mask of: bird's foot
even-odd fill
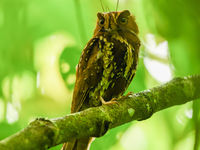
[[[100,95],[100,101],[101,101],[103,105],[114,104],[118,103],[117,100],[117,98],[113,98],[109,101],[105,101]]]
[[[129,92],[125,95],[121,96],[121,98],[133,97],[131,96],[135,93],[131,92]]]
[[[132,92],[129,92],[124,96],[127,97],[131,96],[135,93]]]

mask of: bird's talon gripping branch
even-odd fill
[[[138,61],[138,57],[140,44],[140,40],[137,35],[138,35],[138,27],[135,21],[135,17],[127,10],[122,11],[103,13],[97,13],[97,22],[96,27],[94,31],[93,37],[89,41],[86,46],[83,50],[78,64],[76,68],[76,79],[71,108],[71,113],[82,111],[87,108],[92,107],[99,105],[100,100],[103,105],[117,104],[120,105],[117,100],[125,91],[131,82],[135,74]],[[69,150],[74,149],[79,150],[88,149],[89,144],[91,140],[91,136],[90,138],[86,138],[74,140],[73,142],[64,144],[64,147],[67,146],[64,150]]]
[[[117,102],[117,98],[113,98],[109,101]]]
[[[132,92],[129,92],[124,96],[127,97],[131,96],[135,93]]]
[[[100,101],[101,101],[103,105],[114,104],[119,103],[115,100],[117,100],[117,98],[113,98],[109,101],[105,101],[100,95]]]

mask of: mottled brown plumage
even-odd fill
[[[125,91],[134,77],[138,60],[138,56],[140,44],[140,41],[137,35],[138,33],[138,28],[134,16],[129,13],[128,9],[123,11],[119,12],[97,13],[97,24],[92,38],[87,44],[83,51],[79,62],[77,67],[75,88],[74,89],[72,104],[71,109],[71,113],[77,112],[85,109],[91,107],[98,106],[102,104],[101,100],[102,98],[106,101],[110,101],[112,98],[116,98],[122,95]],[[64,144],[63,150],[86,150],[92,138],[85,138],[83,139],[74,139],[69,142]]]

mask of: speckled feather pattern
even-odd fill
[[[135,74],[138,60],[138,56],[140,44],[140,41],[137,35],[138,33],[138,29],[134,16],[127,10],[124,11],[120,12],[98,13],[97,24],[92,38],[87,44],[83,51],[77,66],[76,77],[76,81],[74,89],[71,111],[72,113],[80,111],[88,108],[102,105],[100,98],[102,98],[106,101],[109,101],[113,98],[117,98],[123,94],[131,82]],[[89,141],[91,141],[91,138],[84,138],[86,139],[73,140],[73,142],[69,142],[63,146],[63,150],[86,150],[88,146]]]

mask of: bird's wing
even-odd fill
[[[96,58],[99,50],[98,45],[98,39],[93,38],[93,39],[90,40],[87,45],[84,49],[83,51],[77,67],[76,74],[76,80],[73,95],[72,103],[71,108],[71,113],[80,111],[81,108],[84,102],[88,96],[90,92],[99,82],[99,81],[101,78],[102,67],[101,66],[102,60]]]

